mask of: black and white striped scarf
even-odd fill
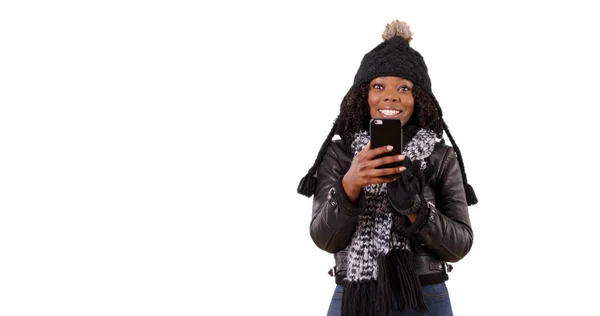
[[[426,309],[423,301],[420,282],[416,274],[410,241],[392,229],[393,219],[392,207],[387,199],[386,184],[375,184],[363,188],[367,205],[365,213],[359,216],[357,227],[348,248],[348,261],[342,307],[342,316],[391,315],[391,311],[397,309],[401,311],[406,308],[422,311]],[[404,148],[403,153],[413,161],[418,159],[422,161],[421,169],[426,168],[426,160],[432,153],[436,141],[435,132],[421,128]],[[354,155],[358,154],[366,146],[370,139],[368,132],[361,132],[356,134],[351,146]]]

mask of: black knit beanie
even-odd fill
[[[468,205],[475,205],[478,201],[473,189],[468,183],[461,152],[442,117],[442,110],[431,89],[431,82],[428,74],[428,70],[424,60],[420,53],[415,50],[409,45],[412,38],[412,33],[407,23],[396,20],[387,25],[382,37],[384,41],[364,55],[358,70],[355,76],[353,84],[344,100],[348,97],[352,90],[378,77],[391,76],[397,76],[412,81],[415,86],[419,86],[430,95],[437,108],[446,133],[452,144],[457,156],[461,170]],[[313,195],[316,188],[316,172],[335,133],[336,127],[335,122],[326,140],[322,145],[316,160],[305,177],[301,180],[297,192],[308,197]]]

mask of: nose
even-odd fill
[[[384,96],[383,100],[387,102],[400,102],[400,99],[398,95],[394,94],[389,94],[385,96]]]

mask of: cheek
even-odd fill
[[[412,101],[411,99],[409,103],[408,101],[407,107],[407,111],[409,116],[411,116],[414,112],[415,111],[414,98]]]
[[[377,96],[372,93],[369,91],[367,100],[370,108],[377,104]]]
[[[368,98],[367,98],[369,109],[369,111],[372,117],[377,114],[377,112],[373,110],[373,106],[377,105],[378,99],[376,96],[369,92]]]

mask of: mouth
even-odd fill
[[[386,109],[378,109],[378,112],[382,114],[383,114],[384,117],[395,117],[399,116],[402,112],[402,110],[398,109],[388,108],[384,108]]]

